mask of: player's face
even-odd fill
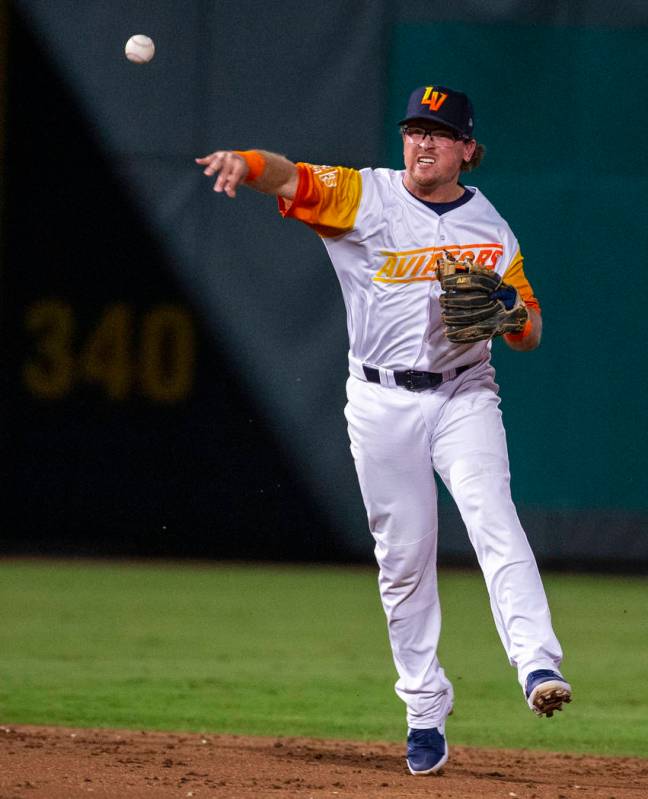
[[[453,131],[442,126],[432,124],[414,123],[403,129],[404,161],[406,169],[405,184],[409,191],[424,199],[432,193],[457,184],[462,162],[470,160],[477,144],[474,140],[465,141],[457,138]]]

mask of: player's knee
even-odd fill
[[[396,537],[383,533],[374,533],[375,545],[374,552],[382,573],[390,581],[407,583],[425,568],[427,564],[436,560],[436,531],[428,530],[424,535],[410,540],[407,534]],[[408,538],[407,543],[402,543],[402,538]]]
[[[376,550],[387,552],[394,548],[408,548],[421,549],[426,547],[426,540],[428,545],[433,541],[436,541],[436,527],[430,523],[432,514],[425,513],[417,517],[411,515],[397,516],[389,514],[383,514],[369,517],[369,528],[376,544]]]
[[[408,616],[436,602],[436,551],[420,550],[416,547],[400,547],[393,551],[376,553],[380,568],[379,583],[383,604],[389,617],[394,618]]]

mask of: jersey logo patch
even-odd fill
[[[333,188],[337,186],[337,182],[338,172],[337,168],[325,165],[321,165],[312,167],[313,176],[314,174],[317,178],[329,188]]]
[[[447,94],[437,91],[431,86],[427,86],[420,105],[428,105],[431,111],[438,111],[447,98]]]
[[[385,251],[380,252],[386,258],[372,279],[377,282],[390,283],[408,283],[418,281],[432,281],[437,279],[435,272],[437,259],[446,251],[459,260],[471,257],[477,265],[493,270],[503,253],[503,246],[499,243],[476,243],[462,245],[449,245],[442,247],[431,247],[397,252]]]

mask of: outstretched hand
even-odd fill
[[[236,197],[236,188],[244,182],[249,172],[248,165],[243,157],[233,151],[217,151],[206,156],[195,159],[196,163],[204,167],[203,173],[208,176],[219,174],[212,189],[216,192],[224,192],[231,198]]]

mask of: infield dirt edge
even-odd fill
[[[315,799],[433,797],[444,799],[507,799],[644,799],[648,794],[648,759],[625,757],[598,757],[576,754],[450,746],[450,758],[440,777],[412,777],[405,768],[403,744],[348,741],[290,737],[270,737],[35,726],[31,725],[5,725],[0,728],[0,799],[75,799],[81,797],[108,799],[168,799],[187,796],[199,799],[247,799],[253,797],[275,797],[279,799]]]

